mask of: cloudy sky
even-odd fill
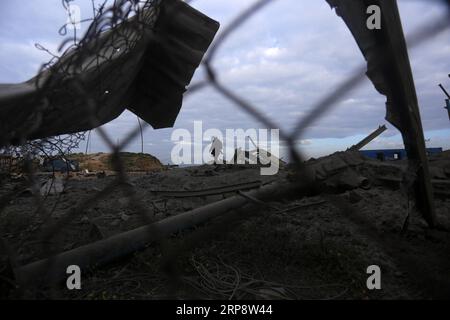
[[[324,95],[331,92],[359,66],[364,63],[364,59],[346,26],[325,1],[277,0],[255,15],[233,34],[221,48],[214,62],[221,81],[238,94],[256,106],[282,128],[289,130]],[[67,15],[59,0],[2,0],[0,11],[0,83],[15,83],[27,80],[36,74],[40,64],[51,59],[48,54],[35,48],[35,43],[39,43],[54,52],[63,38],[58,33],[59,28],[66,22]],[[355,143],[380,125],[385,123],[385,98],[376,92],[369,80],[365,79],[360,85],[335,104],[331,111],[309,127],[299,141],[299,148],[308,156],[318,156],[345,149]],[[410,55],[428,146],[450,148],[450,121],[444,108],[444,97],[437,85],[441,82],[450,90],[450,29],[423,44],[410,50]],[[194,121],[203,121],[203,128],[232,129],[261,128],[260,124],[209,87],[186,97],[175,127],[192,131]],[[444,7],[436,1],[398,0],[405,33],[410,34],[431,22],[443,17]],[[221,30],[242,10],[252,4],[251,0],[195,0],[191,5],[221,23]],[[170,161],[170,152],[174,145],[170,140],[173,129],[154,130],[150,128],[144,134],[145,152],[152,153],[166,163]],[[118,142],[138,124],[134,115],[127,111],[103,128]],[[388,125],[388,131],[369,145],[369,149],[404,147],[398,132],[393,126]],[[92,16],[91,0],[76,0],[72,3],[80,6],[82,20]],[[92,131],[90,152],[108,151],[98,135]],[[128,146],[128,151],[140,151],[140,138]],[[200,68],[194,78],[193,83],[204,79],[204,71]]]

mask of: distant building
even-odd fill
[[[378,150],[361,150],[360,153],[365,156],[370,158],[377,159],[381,161],[394,161],[398,160],[407,159],[407,154],[405,149],[382,149]],[[440,148],[427,148],[426,150],[428,155],[436,154],[438,153],[442,153],[444,149]]]

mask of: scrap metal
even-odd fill
[[[0,84],[0,147],[12,144],[20,144],[25,141],[90,130],[115,119],[127,108],[155,128],[172,127],[181,107],[183,95],[205,53],[219,28],[219,23],[202,14],[181,0],[157,0],[146,2],[142,11],[109,30],[97,30],[107,17],[101,17],[92,23],[80,44],[67,52],[54,64],[26,82],[18,84]]]
[[[387,97],[386,107],[387,111],[386,120],[392,124],[401,132],[409,160],[411,176],[416,176],[413,188],[418,208],[431,228],[437,225],[432,187],[430,179],[427,155],[425,149],[425,143],[418,102],[400,16],[396,1],[372,0],[351,1],[345,0],[327,0],[331,7],[336,9],[336,13],[342,18],[352,33],[367,62],[368,67],[367,75],[379,92]],[[381,10],[381,29],[369,30],[367,26],[367,8],[372,5],[377,5]]]

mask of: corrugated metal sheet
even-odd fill
[[[182,98],[185,91],[219,27],[218,23],[179,0],[165,0],[157,7],[151,7],[142,13],[147,25],[136,22],[136,16],[124,22],[116,28],[102,33],[100,38],[84,44],[80,48],[67,53],[49,70],[44,71],[36,77],[22,84],[0,84],[0,146],[26,139],[35,139],[89,130],[113,120],[128,108],[156,128],[170,127],[174,124],[182,104]],[[82,83],[84,93],[80,94],[78,83]],[[101,44],[100,52],[96,48]]]

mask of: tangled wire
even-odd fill
[[[330,284],[311,286],[301,286],[284,284],[258,279],[248,274],[244,273],[238,268],[232,265],[226,263],[219,257],[210,260],[204,259],[197,259],[193,254],[190,259],[190,263],[196,272],[198,276],[182,278],[185,282],[211,298],[232,300],[233,299],[268,299],[297,300],[306,296],[299,296],[299,291],[308,292],[307,298],[311,298],[315,291],[322,289],[340,288],[342,290],[338,294],[332,297],[328,296],[321,299],[337,299],[345,294],[349,289],[340,284]]]

